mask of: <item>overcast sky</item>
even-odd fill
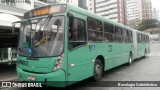
[[[157,8],[158,11],[160,11],[160,0],[150,0],[152,1],[153,9],[154,7]]]

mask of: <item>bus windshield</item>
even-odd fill
[[[18,47],[19,55],[21,55],[31,57],[44,57],[57,56],[63,53],[63,45],[64,38],[63,40],[64,32],[64,16],[57,16],[55,17],[49,16],[46,18],[42,18],[30,20],[27,20],[21,23],[20,31],[21,31],[20,37],[19,48]]]

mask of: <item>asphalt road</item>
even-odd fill
[[[131,66],[123,65],[105,72],[105,73],[101,81],[160,81],[160,44],[151,44],[151,52],[146,58],[142,58],[137,60],[133,62]],[[98,87],[95,85],[96,86],[91,85],[94,83],[91,79],[87,79],[85,80],[80,82],[69,87],[62,89],[75,90],[160,90],[160,87],[125,87]],[[56,88],[44,86],[43,88],[4,88],[1,90],[28,90],[28,89],[32,90],[47,89],[57,90],[60,88]],[[1,75],[4,75],[4,77],[12,76],[16,76],[15,69],[14,71],[15,66],[11,66],[11,68],[5,69],[8,71],[2,70],[7,74],[0,74],[0,81],[1,79]],[[89,87],[90,86],[92,87]]]
[[[17,79],[16,70],[15,72],[16,68],[16,65],[14,64],[2,63],[4,64],[0,64],[0,81],[9,81]]]

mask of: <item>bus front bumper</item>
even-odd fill
[[[28,82],[41,83],[43,85],[57,87],[65,87],[66,85],[65,72],[62,70],[61,69],[55,72],[53,72],[45,74],[41,74],[26,72],[22,70],[22,69],[17,66],[16,68],[18,77],[19,82],[20,81]],[[29,80],[28,77],[34,77],[34,80]]]

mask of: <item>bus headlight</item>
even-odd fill
[[[62,56],[58,57],[58,58],[55,62],[53,69],[53,71],[55,71],[59,70],[62,66],[63,60],[63,56]]]

